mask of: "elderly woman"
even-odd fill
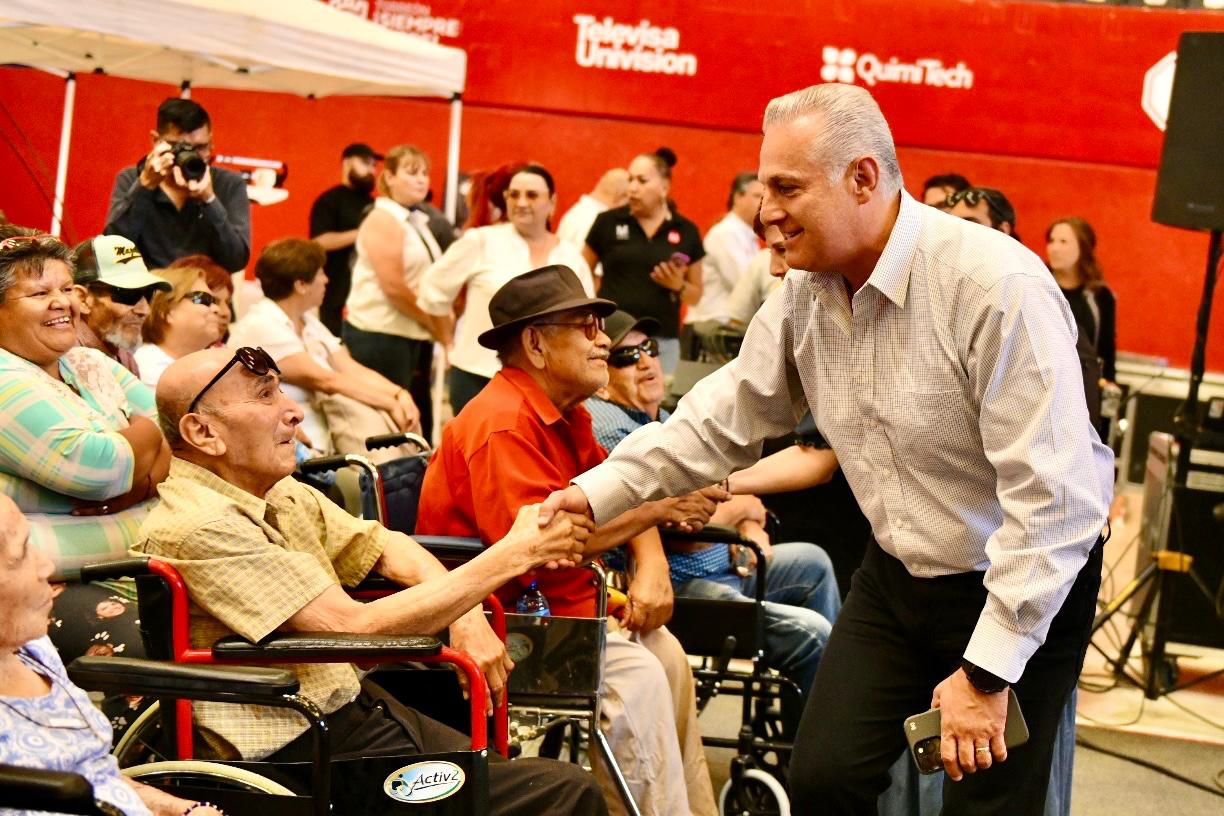
[[[699,231],[693,223],[674,211],[669,200],[672,170],[676,162],[676,155],[668,148],[659,148],[656,152],[638,155],[629,165],[628,206],[608,210],[597,216],[587,237],[583,253],[589,266],[603,265],[600,294],[637,316],[653,318],[660,326],[658,336],[663,372],[670,375],[678,364],[680,353],[680,311],[682,303],[694,308],[701,300],[703,276],[701,260],[705,252]]]
[[[233,318],[234,309],[233,304],[235,290],[233,276],[223,267],[207,255],[195,254],[176,259],[168,266],[173,269],[193,267],[204,271],[206,285],[218,303],[223,330],[223,335],[216,345],[222,345]]]
[[[158,292],[153,299],[149,316],[143,327],[144,343],[134,354],[141,373],[141,380],[151,388],[155,387],[165,369],[176,359],[214,345],[223,336],[228,320],[228,310],[209,288],[205,272],[195,267],[159,269],[156,273],[172,285],[171,292]]]
[[[316,448],[328,452],[368,454],[364,446],[365,437],[399,431],[417,431],[420,415],[407,390],[354,360],[341,343],[316,316],[329,282],[323,267],[327,257],[321,246],[313,241],[287,237],[267,245],[256,262],[255,273],[265,293],[233,327],[228,345],[261,347],[275,359],[281,371],[282,388],[305,411],[302,426]]]
[[[495,352],[480,345],[476,338],[492,327],[487,305],[495,292],[508,281],[534,269],[553,264],[567,265],[576,273],[588,295],[594,295],[594,284],[588,265],[577,249],[559,239],[550,229],[556,206],[556,188],[552,175],[540,165],[528,164],[513,170],[504,197],[510,222],[468,229],[422,276],[418,291],[418,305],[428,314],[449,318],[460,292],[466,290],[466,305],[449,353],[448,387],[451,406],[456,415],[484,386],[501,367]]]
[[[120,773],[115,759],[110,753],[113,731],[105,716],[94,707],[86,693],[72,684],[58,653],[47,637],[53,587],[47,582],[54,566],[46,554],[30,542],[29,525],[10,498],[0,496],[0,604],[6,611],[0,626],[0,734],[0,763],[83,775],[92,785],[96,797],[126,816],[177,816],[188,813],[194,816],[217,816],[222,812],[210,805],[181,799],[126,778]]]
[[[421,412],[421,423],[427,435],[431,432],[430,383],[435,320],[417,305],[417,289],[423,271],[443,254],[428,227],[428,215],[418,208],[430,191],[430,163],[427,154],[412,145],[398,145],[387,152],[378,182],[381,194],[359,228],[343,338],[353,358],[409,392]]]
[[[168,470],[169,450],[156,424],[153,393],[116,361],[93,349],[77,347],[71,249],[57,239],[22,227],[0,226],[0,492],[11,497],[33,520],[38,540],[62,570],[110,556],[121,556],[133,545],[149,499]]]

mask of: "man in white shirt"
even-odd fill
[[[702,269],[703,281],[702,297],[698,304],[687,312],[685,322],[688,326],[705,320],[725,324],[730,318],[727,308],[728,297],[760,249],[760,245],[753,231],[753,220],[760,208],[764,187],[753,172],[743,172],[734,176],[729,193],[726,215],[709,229],[703,242],[706,253]]]
[[[757,460],[762,439],[789,431],[806,406],[836,454],[875,535],[830,637],[797,738],[789,774],[795,812],[875,813],[876,797],[887,785],[887,769],[904,747],[903,720],[933,705],[942,710],[941,755],[949,777],[944,813],[1041,814],[1048,784],[1052,746],[1061,711],[1082,666],[1100,580],[1101,538],[1111,494],[1113,456],[1091,429],[1076,352],[1074,319],[1040,259],[1005,235],[923,206],[905,193],[888,124],[870,94],[860,87],[829,83],[773,99],[766,112],[759,174],[766,185],[761,220],[782,230],[788,266],[810,274],[791,274],[752,321],[738,358],[694,387],[665,425],[648,425],[623,442],[608,460],[550,497],[542,510],[588,508],[598,523],[640,502],[701,488]],[[1015,689],[1032,737],[1026,745],[1009,750],[1003,741],[1009,683]]]
[[[609,209],[624,206],[628,201],[628,183],[629,175],[627,169],[620,167],[610,169],[601,177],[594,190],[582,196],[562,217],[557,228],[557,236],[580,250],[585,246],[586,238],[595,219],[599,214]]]

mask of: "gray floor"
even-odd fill
[[[1074,816],[1121,816],[1157,814],[1161,816],[1204,816],[1224,813],[1224,798],[1201,791],[1148,769],[1079,746],[1076,753],[1072,809]],[[1224,771],[1224,746],[1132,734],[1080,726],[1080,738],[1102,747],[1164,766],[1210,787],[1216,786],[1215,778]],[[713,701],[701,718],[703,732],[732,736],[738,724],[738,699],[718,698]],[[726,781],[732,750],[706,749],[716,795]]]

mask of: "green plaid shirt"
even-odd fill
[[[97,350],[79,347],[71,349],[59,359],[60,382],[29,361],[0,348],[0,493],[12,498],[30,522],[32,539],[53,559],[60,574],[88,563],[122,557],[135,542],[139,526],[148,511],[149,501],[112,515],[77,517],[69,515],[79,500],[104,500],[123,494],[131,488],[135,459],[131,446],[117,431],[128,426],[130,416],[156,417],[153,392],[118,363]]]

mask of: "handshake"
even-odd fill
[[[546,520],[540,517],[541,504],[525,505],[520,509],[512,527],[500,544],[509,546],[521,560],[519,564],[521,573],[541,567],[553,569],[577,566],[584,561],[584,553],[595,524],[587,515],[564,511],[551,513]]]

